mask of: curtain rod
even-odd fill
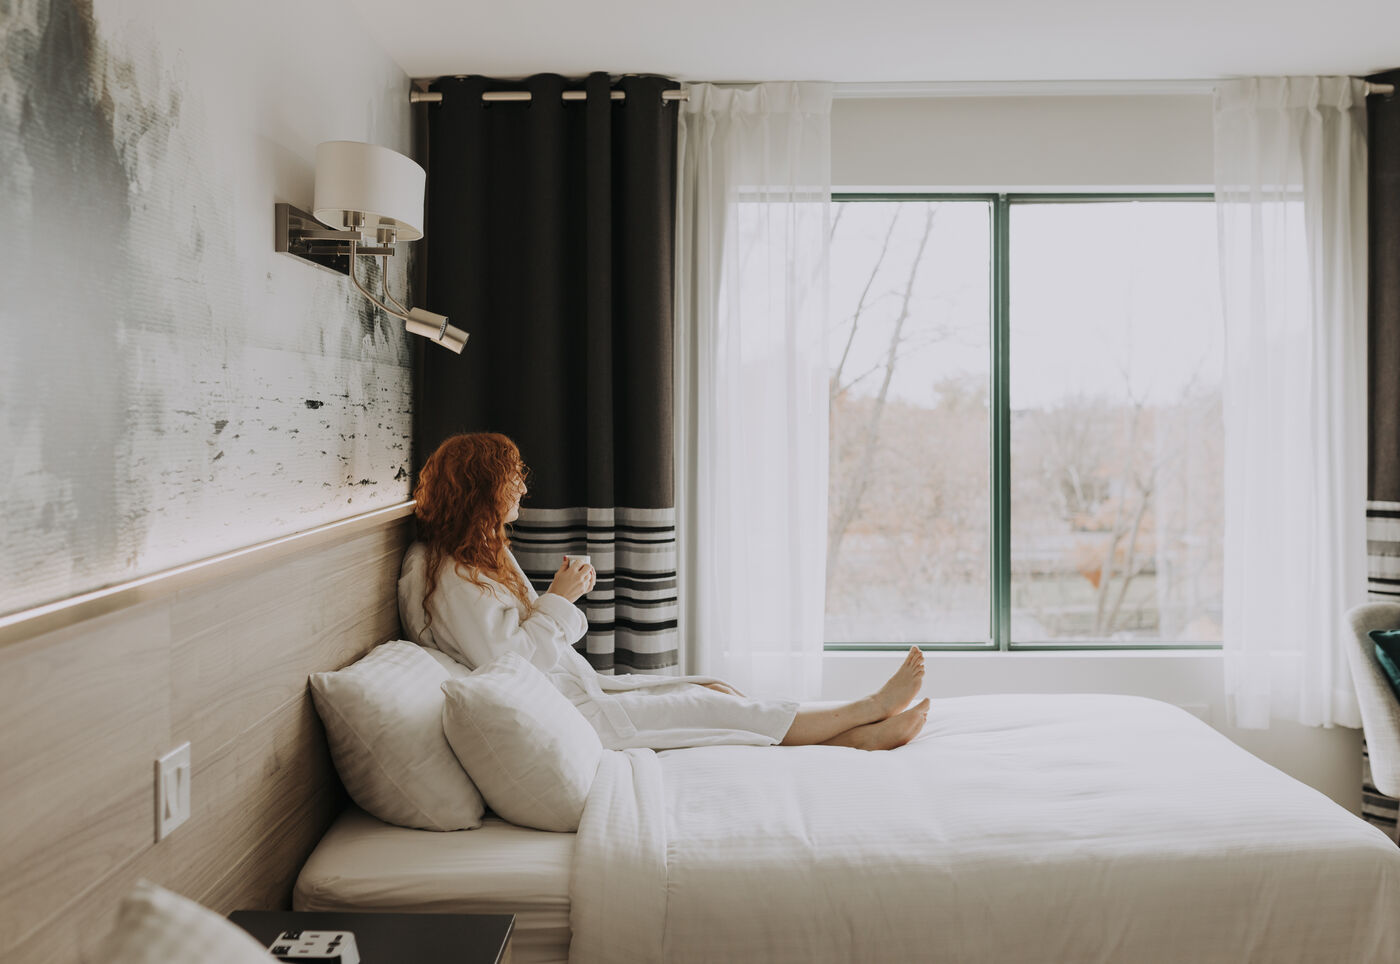
[[[529,102],[532,98],[531,91],[489,91],[482,94],[482,102]],[[413,90],[410,95],[410,103],[441,103],[443,96],[441,92],[423,91]],[[662,101],[688,100],[688,92],[684,90],[663,90]],[[578,90],[564,90],[561,95],[563,101],[582,101],[587,99],[586,91]],[[626,100],[626,91],[612,90],[611,99],[615,101]]]
[[[529,102],[532,98],[531,91],[494,91],[482,93],[482,102]],[[415,90],[410,93],[410,103],[440,103],[443,96],[441,92],[421,91]],[[1365,91],[1366,96],[1376,95],[1389,97],[1394,94],[1395,88],[1393,84],[1366,82]],[[682,90],[666,90],[661,93],[663,101],[688,100],[688,91]],[[572,90],[562,91],[561,98],[565,101],[578,101],[585,100],[587,96],[586,91]],[[625,100],[626,95],[624,91],[615,90],[611,92],[611,99],[618,101]]]

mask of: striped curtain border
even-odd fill
[[[1368,569],[1368,590],[1373,599],[1380,600],[1400,601],[1400,502],[1378,501],[1367,501],[1366,522]]]
[[[512,551],[538,592],[547,589],[564,554],[588,554],[597,573],[596,587],[579,602],[589,621],[588,634],[577,646],[599,673],[631,672],[673,674],[678,671],[678,649],[675,508],[656,509],[567,507],[550,509],[523,508],[511,531]]]

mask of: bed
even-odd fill
[[[293,892],[293,908],[300,911],[374,910],[388,912],[515,914],[512,941],[512,964],[554,964],[567,961],[571,934],[569,887],[577,835],[518,828],[492,815],[479,829],[441,833],[387,825],[352,805],[334,823],[302,869]]]
[[[1384,962],[1400,957],[1400,852],[1380,833],[1320,794],[1256,759],[1180,708],[1147,699],[1104,695],[963,697],[935,702],[923,733],[907,747],[879,754],[834,747],[768,748],[730,746],[604,753],[576,835],[530,831],[489,819],[482,829],[444,833],[390,827],[353,810],[341,817],[301,871],[294,897],[297,909],[446,910],[517,913],[517,960],[835,962],[859,961],[1038,962]]]

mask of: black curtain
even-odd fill
[[[677,107],[661,95],[678,84],[660,77],[626,77],[615,84],[599,72],[578,83],[550,73],[513,83],[477,76],[441,79],[431,86],[443,100],[427,109],[426,297],[420,300],[471,334],[461,356],[430,347],[424,352],[415,418],[418,465],[446,436],[463,431],[499,431],[515,439],[532,471],[530,490],[511,538],[516,557],[538,589],[546,587],[563,553],[589,554],[598,572],[597,588],[582,601],[591,629],[581,648],[599,671],[658,671],[677,664],[672,369],[672,308]],[[482,94],[498,90],[529,91],[529,102],[483,102]],[[563,101],[566,88],[587,92],[583,101]]]
[[[1386,97],[1374,95],[1367,98],[1368,130],[1368,248],[1369,254],[1368,449],[1367,529],[1369,592],[1372,599],[1400,601],[1400,93]],[[1363,816],[1396,840],[1397,834],[1397,800],[1380,794],[1372,784],[1367,759],[1363,789]],[[1374,82],[1400,85],[1400,69],[1366,78]]]
[[[1369,389],[1370,393],[1368,501],[1400,506],[1400,93],[1388,97],[1372,96],[1367,99],[1369,164]],[[1400,579],[1372,580],[1372,592],[1400,598]],[[1400,86],[1400,69],[1367,79]]]

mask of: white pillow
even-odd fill
[[[586,719],[533,665],[516,653],[507,653],[463,678],[453,678],[441,685],[446,698],[442,720],[443,730],[458,760],[476,782],[493,811],[513,824],[545,830],[575,832],[604,751],[598,736]]]
[[[177,961],[195,964],[264,964],[275,959],[253,937],[236,925],[197,903],[141,879],[120,906],[116,925],[104,941],[93,964],[170,964]]]
[[[401,826],[440,831],[478,828],[485,808],[480,794],[456,759],[442,732],[443,695],[440,686],[451,674],[420,646],[405,640],[380,644],[359,661],[338,671],[312,674],[310,680],[315,706],[324,724],[333,760],[345,787],[356,804],[383,821]]]
[[[424,651],[444,668],[450,676],[461,677],[470,675],[472,670],[449,655],[439,650],[427,647],[422,647]]]

